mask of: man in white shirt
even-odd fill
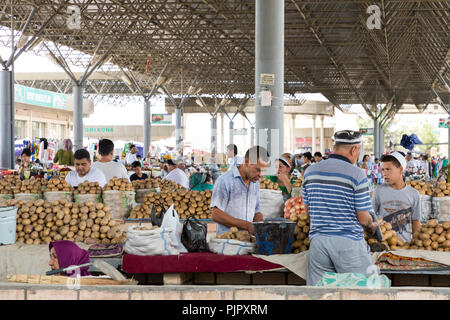
[[[163,180],[169,180],[174,182],[182,186],[187,189],[189,189],[189,180],[185,172],[179,168],[178,167],[176,163],[174,163],[172,159],[165,159],[166,165],[167,163],[168,172],[167,176],[164,177]]]
[[[237,155],[238,152],[237,147],[235,144],[231,144],[227,146],[227,150],[228,164],[229,168],[228,171],[230,171],[233,166],[237,166],[243,163],[242,159],[239,157]]]
[[[67,175],[65,180],[73,187],[77,187],[81,183],[85,181],[92,182],[98,182],[101,188],[106,184],[106,180],[103,172],[96,168],[91,166],[91,162],[90,155],[88,151],[83,149],[80,149],[75,152],[74,157],[74,161],[75,171],[71,171]]]
[[[114,177],[120,178],[124,178],[129,179],[127,171],[125,167],[122,163],[112,161],[113,157],[114,149],[114,144],[111,140],[107,139],[103,139],[98,142],[98,147],[100,158],[100,160],[94,163],[92,166],[102,171],[104,175],[107,182]]]
[[[418,165],[416,160],[412,157],[412,153],[410,152],[408,152],[406,156],[407,164],[407,169],[405,169],[411,173],[412,173],[416,172],[418,169]]]
[[[128,165],[132,165],[133,162],[138,161],[137,157],[137,153],[138,151],[136,146],[131,144],[129,152],[126,157],[126,162]]]

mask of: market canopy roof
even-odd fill
[[[157,82],[173,94],[195,93],[217,95],[254,94],[255,1],[239,0],[78,0],[74,1],[14,0],[14,28],[21,31],[30,22],[24,33],[34,40],[17,51],[31,48],[38,54],[47,54],[51,49],[53,59],[59,59],[60,63],[87,67],[96,65],[106,72],[126,71],[129,82],[140,87],[139,92],[148,94]],[[438,102],[449,111],[449,30],[450,2],[434,0],[425,1],[415,0],[381,1],[285,0],[285,82],[284,89],[287,94],[321,92],[335,107],[344,104],[362,104],[370,116],[384,111],[387,117],[396,113],[403,103],[411,103],[422,111],[430,102]],[[375,4],[380,8],[381,28],[371,30],[366,26],[371,15],[367,13],[368,7]],[[0,24],[10,28],[10,1],[0,10]],[[11,38],[6,28],[1,28],[0,41],[3,45],[10,45]],[[75,4],[80,10],[80,20],[67,8]],[[384,108],[376,110],[373,104],[385,104]],[[29,16],[34,6],[34,14]]]

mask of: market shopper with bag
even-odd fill
[[[363,171],[353,165],[358,161],[361,148],[361,135],[359,131],[344,130],[335,133],[334,138],[335,143],[334,152],[328,159],[309,167],[305,173],[302,186],[302,194],[306,211],[310,217],[311,225],[309,236],[311,242],[309,250],[307,273],[307,286],[315,285],[326,272],[341,273],[354,273],[369,274],[374,266],[367,243],[364,239],[363,227],[370,235],[375,232],[379,224],[373,221],[369,212],[372,208],[369,190],[369,183]]]
[[[233,166],[231,170],[219,177],[214,187],[210,207],[212,211],[212,218],[218,225],[218,234],[222,234],[228,231],[233,227],[253,233],[253,227],[252,222],[264,221],[263,215],[260,211],[260,191],[259,180],[263,175],[264,171],[269,167],[270,158],[266,149],[259,146],[255,146],[246,151],[243,164],[237,166]]]

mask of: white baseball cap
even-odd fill
[[[392,156],[397,159],[400,164],[403,168],[403,170],[406,170],[407,164],[407,162],[404,156],[398,152],[394,152],[388,155]]]

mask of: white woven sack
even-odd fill
[[[152,230],[136,230],[136,226],[131,226],[128,230],[127,235],[127,239],[125,243],[124,248],[125,252],[132,254],[145,256],[146,255],[150,256],[153,255],[175,255],[179,254],[178,249],[174,246],[172,244],[170,236],[172,231],[171,229],[166,229],[164,230],[160,228]]]
[[[433,217],[432,205],[431,196],[421,194],[420,197],[420,221],[422,222],[426,222]]]
[[[245,255],[254,253],[256,250],[256,243],[245,242],[237,240],[231,239],[220,239],[214,238],[209,241],[208,245],[210,251],[217,254],[228,255]]]
[[[49,201],[51,202],[56,201],[54,200],[60,201],[64,200],[68,202],[72,202],[73,200],[73,192],[69,191],[47,191],[49,192],[44,192],[44,199]]]
[[[265,218],[283,217],[283,208],[284,202],[282,193],[280,190],[262,189],[260,191],[261,208],[261,212],[262,212]]]
[[[450,221],[450,197],[433,197],[432,200],[432,204],[433,214],[434,218],[438,220],[440,222]]]

